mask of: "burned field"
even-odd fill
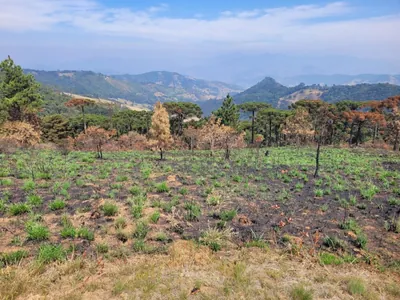
[[[178,240],[192,240],[209,247],[213,251],[222,251],[226,248],[254,247],[282,249],[294,255],[310,254],[317,257],[321,264],[364,263],[399,269],[400,260],[400,157],[392,152],[362,150],[324,149],[321,155],[321,169],[319,178],[314,178],[314,149],[300,148],[276,148],[266,157],[254,150],[241,150],[233,153],[231,161],[224,161],[222,153],[216,153],[212,157],[208,151],[190,152],[169,152],[165,161],[157,161],[157,154],[149,152],[124,152],[106,153],[103,160],[96,159],[92,152],[72,152],[66,155],[54,151],[24,152],[0,156],[0,264],[4,266],[34,260],[46,263],[73,256],[121,258],[138,253],[166,253],[170,244]]]

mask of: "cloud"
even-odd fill
[[[66,44],[72,40],[87,41],[86,48],[102,46],[106,49],[130,49],[157,52],[161,55],[178,53],[189,56],[218,55],[231,52],[258,53],[276,53],[292,55],[344,55],[362,58],[375,58],[378,54],[383,60],[399,62],[397,50],[400,46],[400,42],[396,28],[400,28],[400,14],[384,15],[377,15],[373,17],[361,17],[360,9],[345,2],[335,2],[322,5],[305,5],[275,8],[271,9],[259,7],[252,10],[240,11],[229,10],[223,11],[215,18],[209,18],[202,14],[193,14],[189,17],[172,17],[168,14],[174,9],[165,4],[140,10],[107,7],[94,0],[0,0],[0,36],[13,33],[15,38],[6,42],[12,45],[19,36],[31,34],[47,44],[53,43],[45,34],[52,34],[60,45]],[[65,36],[65,42],[59,40]]]

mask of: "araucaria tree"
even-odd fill
[[[265,109],[271,107],[269,104],[261,102],[246,102],[248,103],[244,103],[238,106],[242,111],[249,112],[251,113],[251,118],[252,122],[251,129],[251,144],[254,144],[254,133],[255,127],[254,125],[256,116],[256,112],[260,110],[261,109]]]
[[[85,113],[85,107],[94,104],[94,101],[86,98],[74,98],[65,103],[65,106],[70,107],[75,107],[80,108],[81,112],[82,112],[83,124],[83,132],[86,133],[87,125],[86,126]]]
[[[163,160],[164,158],[164,151],[172,144],[173,140],[171,136],[170,129],[170,125],[169,116],[167,111],[160,102],[156,102],[154,109],[154,112],[152,118],[152,122],[150,130],[150,138],[155,141],[157,147],[160,151],[160,159]]]

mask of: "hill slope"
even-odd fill
[[[329,86],[336,85],[352,85],[365,83],[372,84],[383,83],[387,83],[396,85],[400,85],[400,74],[396,75],[382,74],[370,74],[348,75],[338,74],[330,75],[326,75],[317,74],[313,75],[302,75],[282,78],[277,81],[282,84],[290,86],[298,85],[300,83],[310,84],[314,84],[329,85]]]
[[[259,101],[269,103],[275,107],[282,108],[287,108],[288,105],[302,99],[308,99],[312,100],[319,99],[332,103],[344,100],[368,101],[371,100],[382,100],[395,95],[400,95],[400,86],[385,83],[373,84],[343,85],[337,85],[332,87],[317,85],[311,85],[307,86],[303,83],[293,87],[287,87],[275,81],[274,79],[268,77],[245,91],[235,96],[235,102],[239,104],[250,101]]]
[[[177,73],[165,72],[153,72],[137,75],[106,75],[89,71],[50,71],[24,70],[28,73],[33,74],[40,83],[54,87],[63,92],[82,95],[94,98],[117,99],[124,99],[132,102],[148,104],[153,104],[157,101],[187,101],[196,102],[222,98],[228,93],[235,94],[243,90],[240,87],[220,82],[208,81],[196,79],[181,75]]]

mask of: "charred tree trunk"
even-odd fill
[[[396,151],[400,150],[399,149],[399,144],[400,134],[400,130],[397,130],[395,135],[394,144],[393,150]]]
[[[160,148],[160,160],[164,160],[164,153],[163,148]]]
[[[316,155],[316,166],[314,176],[314,178],[318,177],[319,173],[320,157],[321,138],[319,138],[318,141],[318,143]]]
[[[269,133],[268,146],[271,147],[272,143],[272,119],[270,116],[269,121]]]
[[[357,131],[356,140],[356,146],[360,146],[359,145],[361,142],[361,132],[362,124],[363,123],[359,122]]]
[[[350,146],[351,146],[353,138],[353,131],[354,125],[352,122],[350,130],[349,145]]]

